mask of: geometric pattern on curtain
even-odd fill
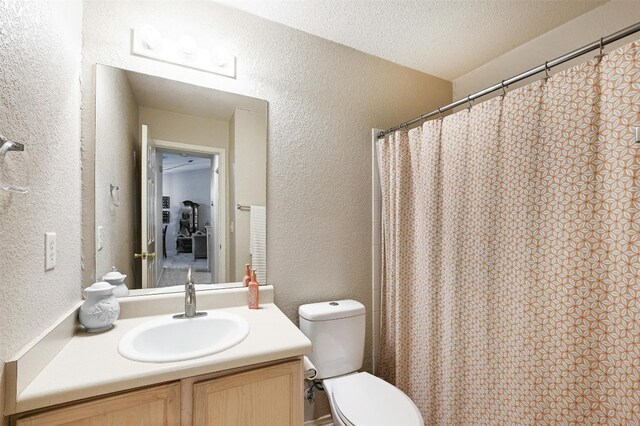
[[[640,144],[634,143],[633,127],[640,126],[640,45],[637,41],[612,52],[600,61],[596,59],[441,119],[424,123],[421,127],[388,135],[377,144],[382,192],[383,250],[383,281],[380,360],[380,375],[407,393],[418,406],[427,425],[616,424],[640,424]]]

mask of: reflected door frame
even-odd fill
[[[218,175],[219,183],[217,211],[219,220],[216,229],[218,245],[217,256],[217,283],[223,283],[227,282],[226,275],[226,255],[227,251],[226,226],[226,198],[228,191],[227,183],[226,150],[223,148],[169,141],[160,139],[154,139],[155,145],[157,149],[177,151],[188,153],[203,154],[213,156],[218,155]],[[211,192],[213,195],[213,187],[211,187]]]

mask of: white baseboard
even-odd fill
[[[317,419],[304,422],[304,426],[333,426],[333,420],[331,414],[327,414],[327,415],[321,417]]]

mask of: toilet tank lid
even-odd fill
[[[299,308],[299,316],[310,321],[320,321],[352,317],[366,314],[364,305],[357,301],[353,300],[339,300],[337,301],[322,302],[302,305]]]

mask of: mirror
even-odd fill
[[[126,276],[125,283],[132,294],[153,294],[184,290],[188,267],[192,268],[197,290],[241,286],[247,263],[256,269],[259,284],[267,284],[266,221],[267,101],[98,64],[96,71],[95,186],[96,280],[100,280],[113,267]]]

